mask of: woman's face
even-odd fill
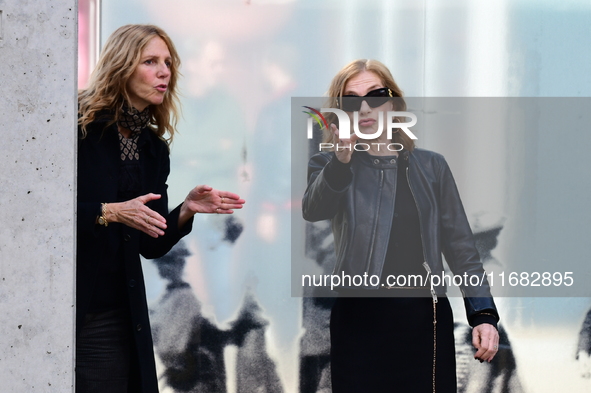
[[[373,108],[368,105],[367,101],[363,100],[359,110],[358,125],[360,133],[371,134],[377,132],[379,125],[379,119],[380,111],[383,118],[383,126],[387,125],[386,118],[387,112],[393,110],[392,102],[388,101],[377,107]],[[364,71],[351,78],[346,83],[343,95],[355,95],[360,97],[365,96],[368,92],[385,87],[380,78],[374,73],[370,71]],[[351,120],[351,130],[353,130],[353,112],[347,112]],[[386,136],[386,131],[380,135]]]
[[[171,56],[168,47],[162,38],[156,36],[150,40],[143,50],[141,54],[140,62],[127,82],[127,88],[130,98],[132,106],[142,112],[148,105],[158,105],[162,103],[167,90],[171,75],[170,67],[172,62]]]

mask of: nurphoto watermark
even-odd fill
[[[375,140],[381,136],[384,131],[386,131],[388,140],[392,140],[392,135],[395,129],[402,130],[410,138],[414,140],[419,139],[409,128],[417,124],[417,116],[411,112],[401,111],[388,111],[384,117],[383,112],[379,112],[378,119],[378,126],[376,131],[372,133],[364,133],[359,130],[359,111],[353,111],[353,130],[360,140]],[[313,131],[314,121],[322,128],[329,129],[329,125],[326,119],[322,113],[330,112],[335,114],[339,121],[339,139],[348,139],[351,137],[350,120],[349,116],[345,111],[334,108],[322,108],[318,110],[308,106],[303,107],[310,111],[303,111],[310,116],[307,121],[307,139],[313,139]],[[370,143],[376,146],[379,151],[382,144],[387,149],[391,151],[399,151],[403,149],[402,145],[398,143]],[[366,151],[370,148],[370,144],[366,143],[358,143],[352,147],[357,151]],[[331,143],[323,142],[319,144],[319,150],[335,148],[341,148]],[[410,118],[410,121],[402,122],[398,120],[401,118]],[[384,118],[386,118],[386,124],[384,127]]]

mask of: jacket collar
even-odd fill
[[[407,162],[408,162],[410,156],[410,152],[408,150],[404,149],[400,152],[399,153],[399,157],[403,160]]]
[[[374,156],[364,151],[358,151],[353,155],[361,164],[378,169],[382,169],[397,168],[402,156],[399,153],[398,157],[392,156]]]

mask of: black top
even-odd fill
[[[426,278],[427,272],[422,265],[424,260],[421,237],[418,210],[410,188],[406,173],[407,166],[403,165],[402,159],[398,164],[397,168],[393,168],[390,170],[397,170],[397,177],[395,203],[394,215],[390,235],[384,268],[382,274],[382,282],[386,284],[386,278],[390,275],[409,277],[411,275],[419,275]],[[414,283],[398,280],[398,286],[426,286],[424,282],[413,285]]]

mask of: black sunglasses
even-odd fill
[[[337,107],[347,112],[359,111],[364,100],[372,109],[380,106],[387,102],[393,95],[392,90],[388,88],[379,88],[381,89],[376,89],[369,92],[364,96],[350,95],[345,95],[340,98],[337,98]]]

